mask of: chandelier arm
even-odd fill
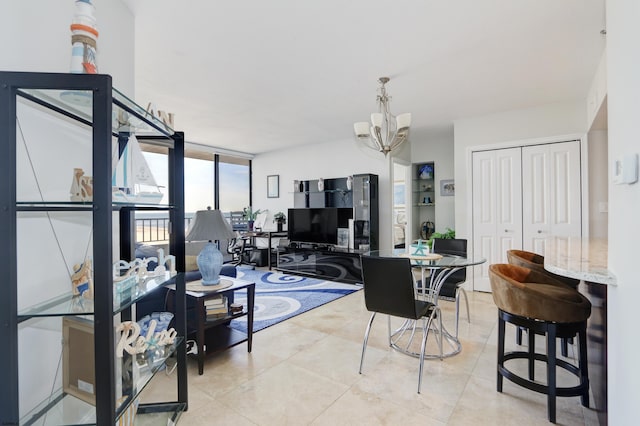
[[[393,141],[390,145],[390,149],[393,150],[399,146],[407,140],[406,134],[398,137],[397,134]]]
[[[382,142],[381,128],[373,125],[371,135],[371,139],[374,143],[378,150],[382,152],[384,148],[384,144]]]

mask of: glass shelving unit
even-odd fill
[[[112,87],[111,77],[106,75],[0,72],[0,144],[4,152],[0,159],[2,173],[0,231],[5,239],[0,249],[0,265],[5,272],[0,305],[0,337],[6,346],[0,353],[0,425],[114,425],[126,413],[136,409],[141,422],[146,415],[176,422],[187,406],[185,285],[184,280],[184,137]],[[113,157],[118,159],[133,133],[145,142],[166,148],[169,179],[168,203],[114,202],[112,198]],[[114,290],[113,264],[120,259],[133,260],[135,243],[134,215],[139,210],[168,211],[171,224],[169,253],[175,257],[175,272],[147,274],[125,291]],[[169,284],[175,286],[176,307],[174,319],[177,337],[173,343],[161,346],[151,345],[139,354],[131,355],[119,347],[118,331],[135,319],[135,306],[144,299]],[[170,356],[176,358],[177,400],[138,406],[141,392]],[[77,163],[90,175],[92,197],[85,201],[70,201],[69,187]],[[78,264],[91,260],[90,285],[82,295],[73,295],[71,282]],[[65,385],[75,371],[74,384],[86,396],[80,397]],[[84,328],[68,328],[75,321],[85,324]],[[76,364],[68,360],[72,356],[81,361]]]

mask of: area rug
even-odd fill
[[[352,293],[362,288],[360,285],[343,283],[299,276],[289,275],[267,271],[251,270],[239,268],[237,272],[237,278],[244,280],[255,282],[256,288],[253,332],[258,331],[285,320]],[[232,321],[230,326],[240,331],[247,332],[247,316]],[[236,291],[235,296],[235,302],[241,303],[246,307],[246,291]]]

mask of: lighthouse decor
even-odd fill
[[[98,32],[96,26],[96,20],[94,14],[95,9],[91,0],[75,0],[75,11],[70,29],[72,34],[71,38],[72,46],[72,53],[70,71],[71,73],[90,74],[95,74],[98,72],[97,65],[97,46]]]

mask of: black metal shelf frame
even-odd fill
[[[152,119],[143,115],[120,99],[123,95],[113,89],[111,76],[104,75],[12,72],[0,72],[0,144],[3,154],[0,158],[0,234],[4,237],[0,248],[0,265],[5,275],[0,285],[0,338],[5,344],[5,350],[0,351],[0,423],[6,425],[29,424],[33,419],[20,419],[19,400],[19,379],[18,324],[34,316],[24,312],[19,314],[17,306],[17,228],[18,212],[85,211],[91,212],[93,224],[94,333],[95,367],[96,421],[98,425],[114,425],[128,403],[116,408],[115,391],[115,348],[113,324],[115,313],[121,313],[123,321],[131,318],[131,304],[114,309],[111,255],[113,242],[112,211],[120,211],[121,245],[120,250],[121,258],[133,259],[134,236],[131,226],[135,210],[168,210],[171,222],[170,251],[176,258],[176,284],[175,327],[180,337],[176,348],[178,397],[175,401],[139,407],[139,413],[163,411],[173,412],[170,417],[176,421],[181,412],[187,409],[186,333],[186,306],[184,273],[184,134],[180,132],[171,133],[161,127]],[[45,202],[19,202],[16,198],[16,124],[18,95],[92,128],[92,141],[93,201],[89,203]],[[114,104],[132,114],[158,131],[158,135],[150,138],[169,146],[169,206],[138,206],[112,203],[111,172],[111,152],[113,132],[112,115]],[[30,90],[72,90],[92,92],[91,121],[25,92]],[[44,408],[35,416],[47,414]]]

